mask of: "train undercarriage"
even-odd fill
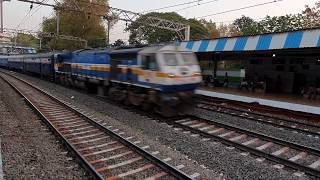
[[[159,114],[165,117],[172,117],[182,115],[189,113],[193,110],[194,106],[194,91],[184,91],[172,93],[164,93],[160,91],[155,90],[142,87],[139,87],[121,83],[107,82],[99,80],[95,81],[90,80],[86,78],[73,77],[69,75],[56,74],[56,82],[68,86],[75,87],[86,90],[88,93],[97,94],[100,96],[107,96],[114,101],[122,103],[126,105],[132,105],[138,107],[147,112],[154,111]]]
[[[113,85],[109,90],[108,95],[116,101],[122,102],[127,105],[133,105],[139,107],[141,107],[144,111],[148,111],[152,110],[165,117],[170,117],[187,114],[189,112],[193,110],[194,100],[194,94],[192,91],[171,93],[163,93],[163,92],[145,88],[140,88],[138,87]]]

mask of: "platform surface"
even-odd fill
[[[247,103],[257,102],[262,105],[291,110],[296,111],[309,113],[316,114],[320,115],[320,100],[310,100],[306,98],[287,95],[271,94],[255,93],[233,89],[219,88],[209,89],[205,88],[200,88],[195,92],[198,94],[214,97],[232,100],[243,102],[249,102]]]

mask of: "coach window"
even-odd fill
[[[145,70],[149,70],[156,71],[157,69],[157,65],[156,60],[154,55],[143,55],[141,59],[141,68]]]

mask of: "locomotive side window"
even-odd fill
[[[146,56],[141,56],[141,68],[144,70],[148,69],[147,68],[147,60]]]
[[[157,64],[155,59],[150,59],[148,66],[148,69],[154,71],[158,70],[157,69]]]
[[[157,70],[157,63],[154,55],[143,55],[141,59],[141,68],[145,70],[150,70],[154,71]]]

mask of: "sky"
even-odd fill
[[[19,2],[16,0],[12,0],[9,2],[4,2],[4,28],[20,29],[24,29],[37,31],[41,29],[41,23],[43,18],[53,16],[54,11],[49,7],[34,5],[30,12],[30,3]],[[230,23],[237,18],[243,15],[248,16],[254,19],[259,19],[265,17],[266,15],[275,16],[290,14],[299,13],[303,10],[305,5],[313,6],[318,0],[284,0],[279,2],[263,6],[212,16],[206,17],[207,20],[211,19],[214,22],[227,24]],[[272,1],[273,0],[200,0],[199,5],[196,3],[160,10],[162,12],[174,11],[187,18],[197,18],[203,16],[239,8]],[[109,5],[113,7],[129,10],[136,12],[143,12],[151,9],[195,1],[193,0],[109,0]],[[123,31],[126,26],[124,22],[120,22],[115,25],[111,31],[111,42],[112,42],[118,39],[128,40],[128,34]],[[54,0],[44,0],[45,2],[54,3]],[[179,10],[186,7],[194,6],[194,7],[183,10]]]

